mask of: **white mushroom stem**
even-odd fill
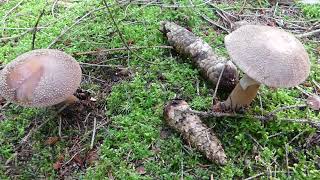
[[[70,96],[64,101],[63,102],[64,104],[69,105],[73,104],[74,103],[79,101],[79,100],[76,96],[72,95]]]
[[[249,106],[253,100],[256,96],[260,86],[260,83],[254,80],[248,76],[246,75],[244,75],[240,81],[233,90],[226,101],[222,102],[222,104],[226,110],[227,109],[238,110],[239,108]]]

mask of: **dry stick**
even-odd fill
[[[103,67],[113,68],[126,69],[126,68],[121,65],[105,65],[97,64],[85,63],[81,62],[78,64],[88,66]]]
[[[95,80],[103,83],[107,83],[107,81],[97,78],[94,77],[90,75],[84,74],[82,74],[82,75],[91,79],[94,79]]]
[[[289,155],[288,150],[288,145],[289,144],[285,143],[285,152],[286,164],[287,174],[289,177],[289,162],[288,153]]]
[[[76,156],[80,153],[86,149],[87,148],[84,148],[74,154],[68,161],[61,166],[62,167],[63,167],[72,161],[74,158]]]
[[[120,30],[114,18],[109,6],[106,1],[107,0],[103,0],[103,2],[105,6],[106,7],[109,14],[109,16],[113,23],[120,38],[123,43],[129,52],[135,55],[140,59],[151,64],[156,64],[156,63],[148,61],[143,58],[137,54],[132,51],[127,43]]]
[[[0,38],[0,42],[9,41],[7,40],[17,39],[25,35],[31,31],[33,30],[31,29],[29,30],[28,30],[18,35],[9,37]]]
[[[59,127],[58,132],[60,139],[62,136],[62,131],[61,133],[62,123],[62,118],[60,115],[59,120]]]
[[[243,180],[247,180],[256,179],[256,178],[261,176],[265,174],[266,173],[260,173],[258,174],[257,174],[248,178],[247,178]]]
[[[243,2],[243,6],[242,4],[240,11],[239,10],[238,14],[241,14],[244,9],[245,5],[246,7],[247,0],[244,0]]]
[[[55,114],[55,115],[52,116],[52,118],[49,118],[40,124],[39,126],[35,127],[32,128],[25,137],[23,137],[21,141],[20,141],[18,146],[15,149],[16,152],[18,148],[19,149],[30,137],[33,133],[37,131],[43,126],[51,120],[57,116],[58,116],[59,113],[69,105],[65,105],[59,109]]]
[[[55,0],[52,6],[51,11],[53,17],[55,18],[54,11],[56,5],[58,1],[59,0]]]
[[[91,51],[82,52],[78,52],[72,53],[77,56],[84,55],[89,55],[103,53],[118,51],[128,50],[128,48],[126,47],[121,47],[123,48],[118,48],[106,49]],[[132,50],[144,49],[155,48],[172,49],[174,48],[172,46],[168,46],[162,45],[164,46],[159,45],[161,46],[133,46],[129,48]]]
[[[251,117],[245,115],[233,113],[229,113],[211,112],[213,111],[208,112],[198,111],[190,109],[189,112],[196,114],[204,118],[208,118],[213,117],[217,118],[220,117],[239,117],[237,118]],[[296,119],[282,118],[278,118],[278,120],[290,122],[303,124],[307,124],[317,129],[320,129],[320,121],[309,119]],[[277,119],[273,116],[252,116],[255,118],[263,122],[266,122]],[[291,106],[291,108],[296,108],[300,106],[298,106]],[[290,109],[288,108],[283,108],[283,110]],[[278,109],[277,112],[279,112]]]
[[[301,34],[295,35],[296,37],[301,38],[313,36],[319,34],[320,34],[320,29],[316,29],[318,30],[315,30]]]
[[[266,115],[267,117],[271,117],[276,115],[277,112],[278,114],[278,112],[290,109],[299,108],[303,108],[308,106],[304,104],[299,104],[301,105],[294,105],[281,107],[275,110],[274,110]]]
[[[91,142],[90,147],[90,149],[93,149],[94,142],[95,138],[96,130],[96,117],[94,117],[94,125],[93,129]]]
[[[31,50],[34,50],[35,44],[36,34],[38,30],[38,25],[45,12],[45,8],[47,4],[47,1],[45,5],[42,10],[42,11],[39,16],[34,26],[33,31],[32,37]]]
[[[35,27],[30,28],[26,28],[12,27],[0,27],[0,29],[5,30],[33,30],[34,28]],[[49,27],[47,27],[37,27],[37,29],[45,29]]]
[[[84,19],[88,16],[95,12],[99,11],[103,9],[105,9],[105,7],[100,7],[95,9],[94,9],[90,11],[81,17],[76,20],[73,24],[61,32],[59,36],[54,39],[48,46],[47,48],[51,48],[55,43],[57,43],[60,38],[69,31],[76,25],[78,24]]]
[[[197,7],[208,4],[208,2],[209,4],[211,0],[206,0],[208,1],[204,1],[203,3],[196,5],[184,5],[176,4],[172,5],[157,3],[152,3],[148,2],[150,6],[151,5],[154,6],[158,6],[162,8],[188,8]],[[132,4],[140,5],[144,5],[147,3],[139,2],[129,2]]]
[[[102,127],[110,123],[112,121],[108,120],[107,121],[98,125],[97,124],[96,131],[100,129]],[[92,130],[90,131],[89,131],[82,136],[82,139],[78,142],[80,143],[84,141],[87,137],[88,135],[93,133],[93,130]]]
[[[17,8],[21,5],[20,4],[25,0],[21,0],[21,1],[17,3],[14,7],[7,12],[3,18],[2,23],[3,23],[3,27],[6,27],[6,20],[11,13]],[[4,36],[4,30],[2,33],[2,36]]]
[[[199,13],[202,18],[211,24],[227,32],[227,33],[231,33],[229,32],[231,31],[221,25],[213,21],[208,17],[206,15],[202,14]]]
[[[218,89],[222,76],[226,66],[225,64],[223,68],[221,71],[217,82],[213,96],[212,100],[213,99],[212,101],[215,101],[213,100],[217,97],[216,96]],[[215,102],[212,102],[212,106],[214,103]]]

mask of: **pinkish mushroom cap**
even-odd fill
[[[71,56],[61,51],[52,49],[38,49],[23,54],[19,56],[5,67],[0,73],[0,93],[6,100],[27,107],[44,107],[54,105],[62,102],[72,95],[80,85],[82,73],[79,63]]]
[[[254,80],[262,84],[272,87],[290,87],[298,85],[308,77],[310,70],[310,63],[308,55],[302,43],[292,34],[280,29],[274,27],[258,25],[244,25],[239,28],[225,37],[225,44],[232,60],[242,71]]]

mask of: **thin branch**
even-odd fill
[[[80,52],[76,52],[72,54],[76,56],[85,55],[89,55],[103,53],[118,51],[122,51],[127,50],[129,49],[126,47],[121,47],[123,48],[119,48],[105,49],[92,51]],[[173,49],[173,47],[171,46],[133,46],[129,48],[132,50],[145,49],[158,48],[169,49]]]
[[[98,7],[100,8],[96,8],[90,11],[81,17],[77,19],[74,23],[67,28],[62,31],[59,36],[54,39],[48,46],[47,48],[51,48],[54,44],[58,42],[62,36],[72,29],[74,26],[78,24],[87,17],[93,13],[99,11],[103,9],[105,9],[105,7]]]
[[[94,117],[94,125],[93,129],[91,142],[90,147],[90,149],[93,149],[94,142],[95,138],[96,130],[96,117]]]
[[[189,8],[202,6],[207,4],[212,0],[206,0],[208,1],[204,1],[203,3],[195,5],[189,5],[173,4],[168,4],[158,3],[142,2],[134,2],[128,1],[132,4],[139,5],[146,5],[144,4],[148,3],[148,5],[153,6],[158,6],[162,8]]]
[[[268,122],[272,120],[277,120],[290,122],[303,124],[307,124],[317,129],[320,129],[320,121],[313,119],[297,119],[281,118],[277,118],[274,116],[260,116],[254,115],[254,116],[238,114],[236,113],[229,113],[211,112],[196,111],[196,110],[189,109],[188,111],[192,113],[196,114],[204,118],[208,118],[213,117],[217,118],[220,117],[235,117],[239,118],[252,117],[257,119],[261,121],[262,122]]]
[[[320,34],[320,29],[317,29],[315,30],[301,34],[295,35],[295,36],[299,38],[310,37],[315,35]]]
[[[63,167],[69,163],[80,153],[86,149],[87,148],[84,148],[74,154],[67,162],[62,165],[62,167]]]
[[[103,2],[105,6],[106,7],[109,14],[109,16],[116,29],[117,32],[121,40],[129,52],[133,54],[139,58],[140,59],[151,64],[155,64],[155,63],[148,61],[143,58],[137,54],[132,51],[127,43],[120,30],[114,18],[110,8],[106,1],[107,0],[103,0]]]
[[[22,0],[19,2],[5,14],[2,21],[4,29],[6,26],[6,20],[11,13],[21,5],[21,3],[25,0]],[[4,30],[2,33],[2,36],[4,36]]]
[[[102,127],[109,124],[110,123],[112,122],[109,120],[106,121],[96,126],[96,131],[100,129]],[[81,140],[78,142],[80,143],[84,141],[87,137],[88,135],[93,133],[93,130],[91,130],[89,131],[83,135]]]
[[[219,85],[223,74],[226,66],[228,65],[226,63],[221,71],[216,85],[212,100],[214,103],[215,100]]]
[[[32,30],[28,30],[18,35],[9,37],[0,38],[0,42],[3,42],[14,39],[17,39],[24,36],[31,31],[33,30],[31,29]]]
[[[33,30],[34,28],[35,27],[30,28],[26,28],[12,27],[0,27],[0,29],[5,30]],[[37,29],[45,29],[50,27],[37,27]]]
[[[36,32],[37,34],[38,29],[38,25],[45,12],[45,7],[46,9],[47,1],[43,8],[34,26],[33,31],[32,37],[31,50],[34,50],[35,46]]]
[[[61,132],[62,126],[62,118],[60,115],[59,120],[59,125],[58,134],[61,139],[62,136],[62,130]]]
[[[126,69],[126,67],[124,67],[121,65],[109,65],[95,64],[85,63],[81,62],[78,64],[88,66],[102,67],[115,68],[122,69]]]
[[[55,18],[54,11],[56,5],[58,1],[59,0],[55,0],[52,6],[51,11],[52,16]]]
[[[277,109],[272,111],[265,116],[269,116],[270,117],[276,115],[276,113],[280,112],[281,111],[292,109],[299,108],[303,108],[308,106],[304,104],[299,104],[301,105],[294,105],[281,107]]]
[[[213,25],[227,32],[227,33],[231,33],[229,32],[231,31],[221,25],[211,20],[210,18],[203,14],[200,14],[201,17],[208,22]]]

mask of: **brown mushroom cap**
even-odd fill
[[[28,107],[42,107],[49,106],[60,103],[73,94],[80,85],[82,73],[79,63],[71,56],[61,51],[52,49],[38,49],[23,54],[19,56],[5,67],[0,73],[0,94],[7,100],[20,105]]]
[[[308,55],[301,42],[291,34],[280,29],[273,27],[257,25],[244,25],[239,28],[225,37],[225,45],[232,60],[243,72],[253,79],[262,84],[272,87],[290,87],[298,85],[306,79],[310,71],[310,64]]]

